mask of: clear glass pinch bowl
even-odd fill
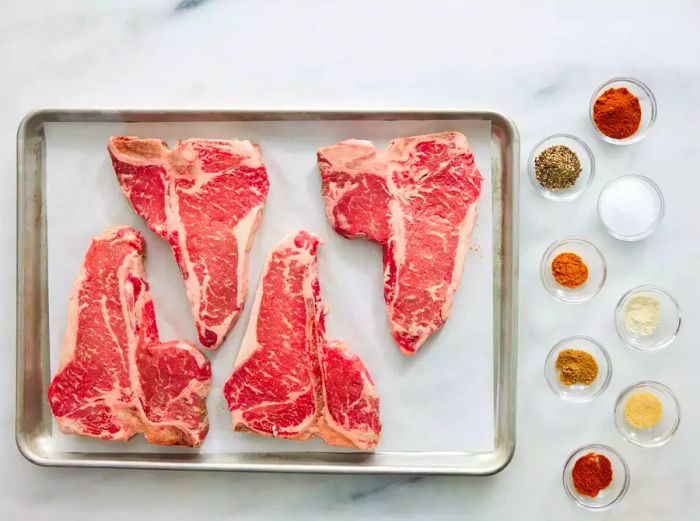
[[[666,289],[654,285],[641,285],[630,290],[621,297],[615,309],[614,321],[617,333],[620,338],[629,348],[644,352],[652,352],[660,350],[671,344],[678,334],[682,322],[680,306]],[[658,326],[651,335],[641,336],[636,335],[628,329],[625,323],[625,310],[628,304],[634,297],[648,295],[659,301],[660,321]]]
[[[666,385],[652,381],[642,381],[628,387],[621,392],[615,404],[614,415],[616,427],[626,441],[638,446],[648,448],[661,446],[668,442],[676,432],[680,424],[681,416],[679,403],[674,393]],[[630,396],[640,392],[653,394],[661,402],[662,408],[661,421],[650,429],[638,429],[631,425],[625,415],[625,406]]]
[[[594,92],[591,99],[589,112],[591,122],[596,132],[601,139],[609,143],[617,145],[627,145],[639,142],[644,138],[649,130],[653,125],[657,116],[657,103],[653,93],[649,87],[639,80],[627,77],[616,77],[606,82],[597,88]],[[598,128],[594,119],[594,106],[597,99],[607,90],[611,88],[620,88],[625,87],[639,99],[641,110],[641,120],[638,130],[631,136],[627,138],[621,139],[610,137],[602,133]]]
[[[540,272],[541,280],[546,290],[556,299],[562,302],[573,303],[579,303],[587,301],[597,294],[603,286],[607,275],[607,266],[602,252],[590,241],[582,237],[572,236],[557,241],[548,247],[542,258]],[[574,253],[580,257],[587,266],[589,271],[588,278],[584,284],[575,288],[570,288],[560,285],[555,279],[551,268],[553,260],[560,254],[566,252]]]
[[[619,453],[611,447],[600,444],[590,444],[582,447],[573,452],[565,462],[563,473],[563,485],[568,497],[579,506],[585,509],[595,511],[602,511],[610,508],[621,500],[627,492],[630,480],[628,467],[625,461]],[[613,478],[611,484],[594,498],[579,494],[574,486],[572,472],[575,464],[579,458],[590,453],[595,453],[604,455],[610,460],[613,471]]]
[[[587,402],[602,394],[609,385],[612,375],[612,363],[607,351],[600,342],[590,337],[584,336],[573,336],[564,339],[557,343],[550,351],[545,362],[545,379],[548,386],[553,393],[566,401],[575,402]],[[589,385],[578,384],[570,386],[564,385],[560,379],[560,372],[556,367],[556,362],[560,352],[567,349],[573,349],[587,352],[595,359],[598,366],[598,374],[594,381]]]
[[[541,195],[548,199],[556,201],[571,201],[581,196],[591,184],[593,180],[595,172],[595,162],[593,154],[589,147],[580,139],[575,136],[567,134],[554,134],[542,140],[532,149],[528,161],[528,169],[529,177],[532,183]],[[568,189],[558,190],[552,190],[545,187],[539,182],[536,176],[535,165],[535,161],[541,152],[550,147],[557,145],[563,145],[574,151],[578,157],[581,164],[582,170],[574,185]]]
[[[662,221],[665,213],[665,203],[663,195],[658,185],[653,181],[647,177],[637,174],[623,174],[612,179],[605,184],[599,195],[597,205],[597,212],[600,220],[607,232],[612,236],[620,240],[631,242],[643,240],[650,236],[656,229]],[[606,202],[609,202],[607,196],[609,192],[617,183],[624,182],[630,180],[635,180],[647,185],[656,197],[658,205],[655,219],[647,229],[637,234],[631,235],[626,234],[615,228],[615,222],[607,222],[604,217],[605,213],[604,209]]]

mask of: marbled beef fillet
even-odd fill
[[[277,245],[269,255],[255,300],[250,321],[231,375],[224,388],[224,394],[229,404],[234,430],[272,437],[303,440],[318,436],[331,445],[361,449],[370,449],[376,446],[380,436],[379,401],[373,381],[362,361],[340,341],[326,341],[324,320],[327,310],[321,298],[316,253],[320,240],[311,233],[300,231],[291,234]]]
[[[318,159],[327,218],[338,233],[350,239],[362,237],[384,245],[384,293],[391,330],[396,343],[404,354],[413,355],[429,336],[443,325],[449,316],[455,293],[458,288],[477,215],[477,206],[481,190],[482,179],[465,136],[457,131],[395,139],[386,150],[377,152],[372,142],[352,139],[318,150]]]
[[[235,323],[244,305],[248,286],[247,259],[269,189],[268,176],[258,147],[247,141],[231,140],[190,139],[179,141],[171,151],[162,140],[130,137],[112,137],[108,148],[117,177],[123,191],[136,213],[141,216],[152,230],[170,243],[182,275],[195,320],[200,342],[205,348],[217,348]]]
[[[207,434],[209,426],[205,400],[209,392],[211,377],[210,363],[198,349],[184,341],[161,342],[157,331],[155,312],[145,277],[143,264],[144,242],[140,234],[130,227],[116,227],[108,230],[93,239],[85,257],[70,298],[67,326],[58,369],[49,387],[48,400],[61,432],[111,440],[125,441],[141,432],[151,444],[200,446]]]

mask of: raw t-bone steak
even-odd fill
[[[183,341],[160,342],[155,317],[155,313],[143,267],[144,240],[137,231],[129,227],[116,227],[108,230],[93,239],[70,297],[67,326],[58,370],[49,387],[48,398],[61,432],[111,440],[125,441],[141,432],[151,444],[200,446],[206,436],[209,426],[205,401],[209,391],[211,376],[210,363],[195,346]]]
[[[395,139],[385,151],[378,152],[370,141],[350,139],[318,150],[318,163],[322,180],[322,193],[326,203],[326,214],[335,231],[348,238],[363,237],[384,245],[384,292],[392,334],[399,348],[407,355],[413,355],[429,336],[444,324],[450,313],[455,293],[458,288],[477,215],[477,207],[482,180],[465,136],[457,131]]]
[[[316,250],[321,241],[311,233],[300,231],[291,234],[275,247],[268,258],[254,304],[250,321],[231,376],[223,389],[232,415],[234,430],[275,437],[304,440],[316,435],[331,445],[364,449],[376,447],[380,436],[379,401],[373,382],[363,362],[340,341],[326,341],[324,320],[327,310],[321,299],[317,270]]]
[[[134,209],[147,223],[152,230],[170,243],[184,280],[201,344],[212,349],[220,345],[240,314],[247,294],[247,258],[269,188],[269,182],[259,149],[248,141],[193,139],[181,141],[170,151],[162,140],[130,137],[112,137],[108,147],[116,174],[123,191]]]

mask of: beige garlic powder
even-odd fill
[[[641,294],[630,299],[625,306],[624,311],[624,320],[625,326],[629,333],[635,336],[642,337],[650,336],[658,329],[661,320],[660,305],[659,300],[652,296]]]

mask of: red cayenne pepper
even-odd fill
[[[573,484],[579,494],[595,498],[600,492],[611,484],[613,476],[612,466],[610,461],[605,455],[594,453],[590,453],[583,456],[576,461],[572,471]]]
[[[594,103],[594,121],[599,130],[606,136],[617,139],[622,139],[630,137],[639,129],[642,113],[639,99],[625,87],[611,88],[605,91]]]

